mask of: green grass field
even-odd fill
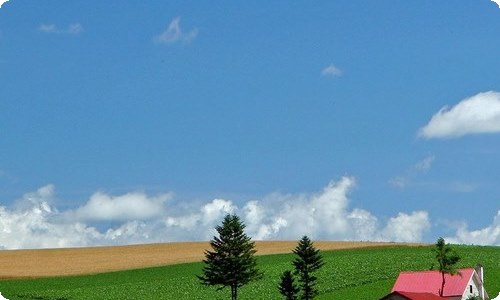
[[[230,299],[229,290],[218,291],[214,288],[201,286],[194,275],[201,274],[202,263],[190,263],[160,267],[83,276],[46,278],[33,280],[18,280],[0,281],[0,291],[8,299],[70,300],[83,299],[176,299]],[[432,247],[390,247],[365,249],[343,250],[322,252],[326,264],[318,273],[320,294],[316,299],[378,299],[389,292],[399,272],[405,270],[428,270],[433,262]],[[259,267],[265,274],[262,280],[250,284],[240,289],[239,299],[282,299],[276,289],[281,272],[291,268],[292,254],[262,256],[258,258]],[[459,266],[473,266],[481,262],[485,268],[485,286],[490,295],[495,296],[500,292],[500,247],[456,246],[455,248],[462,258]]]

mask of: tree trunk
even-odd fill
[[[304,289],[304,300],[310,300],[310,289],[309,282],[308,278],[309,280],[308,274],[306,274]]]
[[[237,287],[236,285],[232,285],[231,288],[231,294],[232,298],[230,299],[234,300],[237,300]]]
[[[442,282],[441,289],[439,294],[442,298],[444,293],[445,279],[445,273],[443,272],[441,272],[442,278]]]

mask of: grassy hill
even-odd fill
[[[194,275],[201,274],[202,263],[183,264],[83,276],[56,277],[28,280],[14,280],[0,281],[0,292],[9,299],[69,300],[82,299],[177,299],[230,299],[229,290],[217,291],[213,288],[201,286]],[[320,295],[317,299],[378,299],[389,292],[398,273],[403,270],[425,270],[430,268],[433,262],[432,247],[410,247],[398,246],[390,247],[327,251],[322,252],[326,263],[322,270],[318,272]],[[259,267],[266,273],[264,279],[241,288],[240,299],[281,299],[276,287],[278,283],[281,272],[291,268],[292,254],[287,254],[258,256]],[[456,250],[462,258],[460,266],[473,266],[481,262],[485,268],[485,286],[490,295],[496,296],[500,290],[500,247],[457,246]]]

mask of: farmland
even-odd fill
[[[209,248],[208,242],[184,242],[180,243],[170,243],[135,245],[107,247],[74,248],[26,250],[0,251],[0,279],[29,278],[68,275],[82,275],[157,266],[161,266],[182,263],[201,261],[205,249]],[[333,250],[383,246],[398,245],[393,243],[373,242],[359,242],[319,241],[314,244],[320,250]],[[262,255],[282,253],[289,253],[296,245],[296,241],[256,241],[257,255]]]
[[[147,299],[226,299],[230,296],[227,290],[218,292],[213,288],[201,286],[194,275],[201,274],[202,263],[197,262],[97,274],[17,280],[5,280],[0,282],[0,291],[9,299]],[[425,270],[430,268],[433,262],[432,246],[390,246],[383,247],[332,250],[322,251],[326,264],[318,273],[320,296],[316,299],[350,299],[352,295],[357,295],[355,299],[378,299],[389,291],[399,271],[404,270]],[[259,267],[264,271],[264,279],[247,285],[240,290],[240,299],[280,299],[276,288],[281,272],[290,268],[290,263],[293,257],[290,253],[258,256]],[[461,266],[472,266],[479,262],[484,265],[486,288],[492,296],[500,291],[500,251],[499,247],[457,246],[456,250],[462,258]]]

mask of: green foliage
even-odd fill
[[[296,285],[291,271],[288,270],[284,272],[283,273],[280,278],[280,283],[278,287],[280,293],[284,296],[286,300],[296,300],[297,298],[297,294],[298,294],[300,290]]]
[[[453,275],[457,274],[457,270],[456,265],[460,259],[460,258],[448,243],[447,245],[444,240],[441,236],[437,241],[435,245],[435,257],[439,265],[438,270],[443,273],[447,273],[448,274]]]
[[[435,257],[438,263],[438,269],[442,276],[442,281],[441,288],[439,292],[440,296],[444,296],[443,295],[445,284],[445,274],[455,275],[458,274],[456,264],[459,262],[460,258],[448,243],[447,245],[444,240],[441,236],[436,242],[434,251],[435,253]]]
[[[297,247],[292,252],[297,256],[293,262],[293,266],[295,267],[295,274],[299,276],[299,280],[302,291],[301,299],[308,300],[313,299],[318,293],[316,286],[317,277],[312,275],[324,265],[323,259],[318,250],[313,246],[313,242],[305,235],[298,243]]]
[[[229,291],[219,291],[199,284],[199,280],[193,274],[201,274],[204,263],[194,263],[84,276],[45,278],[33,280],[0,280],[0,290],[5,297],[11,300],[44,299],[98,300],[121,300],[125,299],[144,300],[186,300],[225,299],[230,297]],[[326,266],[317,271],[319,294],[314,300],[334,300],[353,299],[354,294],[356,299],[378,299],[389,293],[399,272],[411,270],[427,270],[434,256],[431,251],[433,246],[424,247],[392,247],[327,251],[321,251]],[[290,267],[290,262],[294,257],[293,253],[280,255],[257,256],[258,268],[264,272],[265,280],[253,281],[239,291],[239,298],[243,300],[258,300],[283,299],[276,287],[279,283],[281,273]],[[470,267],[480,263],[485,267],[485,287],[490,295],[497,295],[500,290],[500,247],[472,246],[453,246],[462,257],[456,268]]]
[[[218,234],[210,242],[213,251],[205,251],[204,267],[202,276],[197,276],[203,285],[220,286],[219,290],[226,287],[230,287],[233,300],[237,299],[237,294],[238,288],[262,277],[262,273],[257,268],[257,263],[254,254],[256,253],[255,244],[244,232],[245,225],[237,215],[226,215],[221,225],[216,227]]]

